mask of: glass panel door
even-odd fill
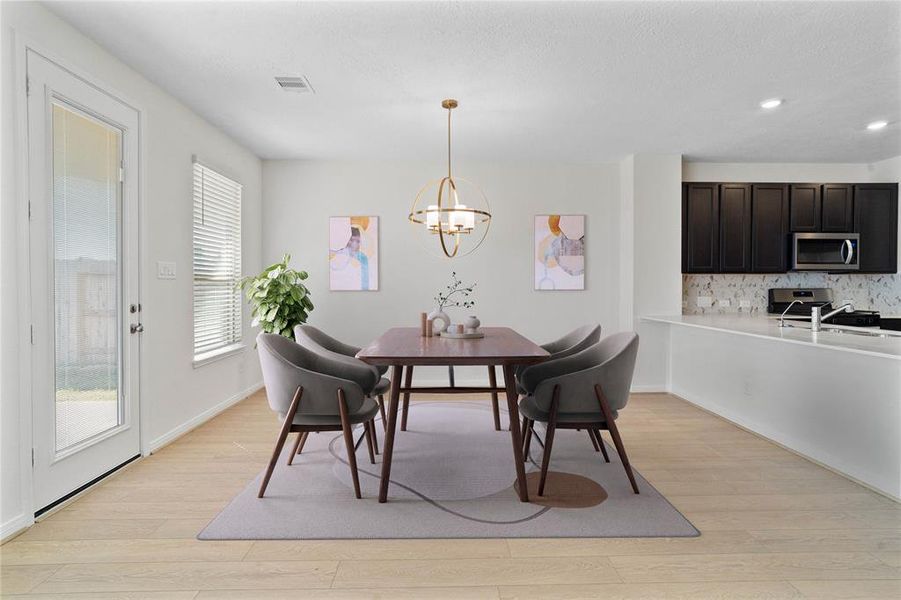
[[[31,406],[34,509],[39,512],[106,473],[141,454],[139,393],[140,387],[140,317],[139,136],[140,116],[137,110],[101,88],[29,49],[26,53],[28,85],[28,164],[31,338]]]
[[[55,99],[52,104],[54,296],[55,346],[55,450],[60,452],[122,424],[123,412],[119,385],[120,353],[119,275],[120,205],[119,167],[121,160],[122,130],[97,120]]]

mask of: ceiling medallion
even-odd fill
[[[418,193],[408,216],[409,221],[424,228],[428,233],[437,236],[444,255],[450,258],[469,254],[479,247],[487,234],[491,220],[490,207],[484,194],[473,182],[452,175],[451,162],[451,111],[459,105],[456,99],[446,99],[441,104],[448,112],[447,138],[448,150],[447,176],[427,183]],[[428,204],[430,198],[436,198],[435,204]],[[461,196],[465,196],[467,204],[461,202]],[[465,195],[461,192],[465,188],[469,188]]]

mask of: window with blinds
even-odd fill
[[[242,185],[199,163],[195,162],[193,170],[193,293],[194,362],[200,362],[231,350],[240,345],[242,337],[242,305],[240,291],[236,286],[241,274],[241,213]]]

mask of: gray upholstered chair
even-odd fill
[[[600,340],[601,332],[601,327],[598,323],[580,326],[556,340],[540,346],[550,354],[549,360],[554,360],[574,354],[583,350],[595,344]],[[516,371],[517,378],[525,367],[519,367]]]
[[[520,380],[526,395],[520,400],[519,408],[523,417],[524,455],[527,459],[535,421],[547,423],[538,493],[543,495],[556,430],[561,428],[572,429],[587,429],[595,441],[603,448],[600,432],[603,428],[609,431],[634,492],[639,493],[615,420],[628,401],[638,348],[638,336],[630,331],[610,336],[582,351],[565,357],[540,363],[522,370]]]
[[[317,328],[310,325],[303,324],[295,326],[294,331],[296,341],[303,346],[315,351],[326,354],[333,353],[332,357],[338,360],[348,360],[372,370],[376,373],[375,385],[370,389],[364,389],[364,393],[377,399],[384,428],[387,428],[387,420],[385,411],[384,396],[390,389],[390,380],[381,376],[389,370],[387,366],[373,366],[365,363],[356,358],[356,354],[361,350],[361,348],[342,342],[330,336]]]
[[[601,326],[597,324],[589,324],[578,327],[556,340],[540,345],[550,354],[549,361],[559,359],[581,351],[597,343],[601,335]],[[514,371],[516,378],[517,391],[521,394],[525,393],[519,380],[519,376],[525,367],[520,366]],[[595,450],[599,450],[598,444],[590,430],[589,435]],[[492,403],[496,407],[495,394],[492,398]],[[492,376],[492,386],[494,380]]]
[[[379,376],[372,369],[314,352],[285,337],[261,332],[256,339],[268,401],[272,410],[279,414],[283,421],[271,459],[261,485],[258,496],[262,498],[289,433],[296,432],[300,434],[288,460],[289,466],[310,432],[331,431],[343,431],[356,497],[361,497],[352,431],[353,424],[362,424],[369,446],[370,462],[375,463],[373,447],[374,419],[378,412],[378,405],[364,390],[373,388]]]

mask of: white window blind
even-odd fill
[[[228,351],[241,343],[242,333],[242,307],[240,291],[236,288],[241,272],[241,213],[242,185],[199,163],[195,162],[193,172],[193,290],[194,362],[202,361]]]

